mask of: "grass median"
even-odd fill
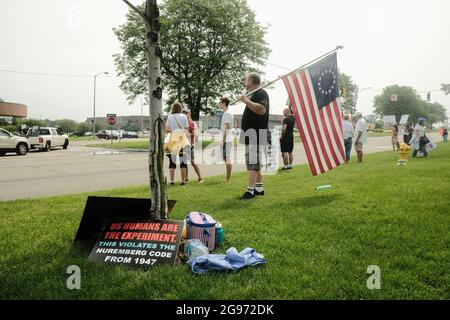
[[[190,211],[203,211],[209,213],[224,225],[226,245],[217,251],[221,253],[233,245],[240,250],[250,246],[266,256],[268,263],[261,267],[245,269],[237,273],[215,273],[195,277],[185,265],[157,267],[146,272],[88,262],[85,255],[71,248],[88,195],[114,196],[144,198],[148,197],[148,187],[142,186],[101,192],[31,200],[0,202],[0,216],[2,228],[0,235],[0,299],[268,299],[450,299],[449,249],[450,239],[450,199],[448,191],[450,187],[450,144],[439,144],[439,148],[431,152],[428,159],[412,159],[406,167],[397,167],[397,153],[387,152],[367,156],[363,164],[352,163],[319,177],[311,177],[308,166],[299,166],[290,171],[265,178],[266,196],[247,202],[237,200],[246,187],[246,174],[235,174],[230,184],[223,183],[223,177],[210,178],[203,184],[169,187],[169,198],[179,200],[170,218],[180,220]],[[66,289],[67,269],[69,265],[79,265],[82,271],[81,290]],[[368,278],[367,267],[374,264],[381,268],[381,290],[368,290],[366,283]],[[332,190],[315,191],[315,187],[331,183]]]
[[[89,147],[98,148],[111,149],[119,149],[142,150],[148,150],[149,148],[149,141],[145,141],[139,140],[141,141],[117,141],[107,143],[91,144],[86,146]],[[202,140],[202,148],[204,149],[216,143],[219,143],[214,140]]]

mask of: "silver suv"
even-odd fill
[[[28,139],[24,137],[14,135],[6,130],[0,128],[0,156],[2,156],[9,152],[14,152],[18,155],[22,156],[26,154],[30,148],[30,145]]]

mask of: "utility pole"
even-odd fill
[[[144,121],[143,106],[143,99],[141,96],[141,132],[145,131],[144,130]]]
[[[93,137],[95,137],[96,133],[96,129],[95,131],[96,125],[96,78],[99,76],[104,74],[106,75],[110,74],[107,72],[101,72],[93,76],[94,80],[94,89],[93,106]]]

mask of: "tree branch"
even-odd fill
[[[150,30],[151,28],[150,24],[146,15],[135,6],[127,0],[123,0],[131,9],[141,16],[142,20],[143,19],[146,26],[147,30]]]

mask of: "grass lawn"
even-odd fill
[[[118,142],[114,141],[114,143],[108,142],[109,143],[92,144],[87,146],[90,147],[101,148],[112,149],[131,149],[148,150],[149,148],[149,141],[124,141]],[[202,143],[202,148],[204,149],[214,143],[214,140],[203,140]]]
[[[369,132],[368,133],[368,137],[379,137],[392,136],[392,131],[376,132],[371,131]]]
[[[224,224],[226,244],[219,253],[232,246],[242,249],[252,247],[264,255],[269,262],[264,266],[246,269],[236,273],[215,273],[202,276],[194,276],[185,265],[157,267],[148,272],[87,262],[82,252],[71,249],[88,194],[6,202],[0,202],[1,231],[0,236],[0,299],[292,299],[450,299],[450,144],[440,144],[438,149],[431,152],[429,159],[412,159],[406,167],[396,167],[397,153],[387,152],[367,156],[363,164],[352,163],[315,179],[304,165],[265,179],[266,196],[249,202],[237,200],[246,185],[245,174],[236,174],[231,184],[222,183],[224,177],[208,178],[204,185],[193,184],[183,188],[179,186],[169,188],[170,198],[178,200],[171,219],[183,219],[189,211],[205,211]],[[146,198],[149,194],[146,186],[93,193],[97,195]],[[70,291],[66,288],[67,266],[76,264],[82,269],[81,290]],[[381,290],[370,291],[366,287],[368,265],[378,265],[382,271]],[[331,183],[332,190],[317,192],[314,187]]]
[[[100,141],[96,138],[94,138],[89,136],[85,136],[75,137],[73,136],[68,138],[70,139],[68,140],[73,141]]]

